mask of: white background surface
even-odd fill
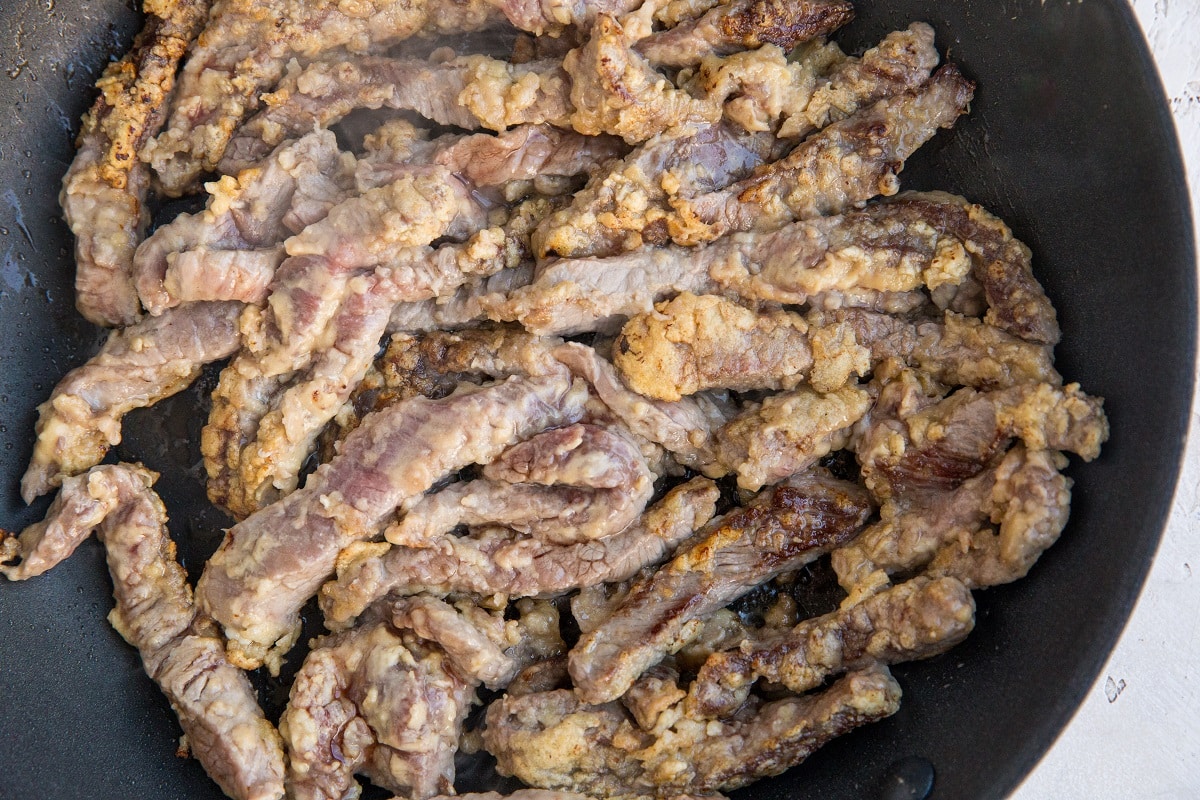
[[[1073,721],[1041,763],[1013,796],[1013,800],[1135,800],[1200,798],[1200,414],[1194,406],[1184,468],[1176,492],[1167,532],[1127,629]],[[1180,135],[1192,190],[1194,218],[1200,223],[1200,62],[1200,0],[1133,0],[1133,5],[1157,61]]]

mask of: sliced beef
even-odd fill
[[[747,641],[737,648],[711,655],[689,689],[688,710],[703,717],[721,717],[734,713],[748,698],[756,679],[802,694],[822,685],[830,676],[880,663],[890,664],[936,656],[961,643],[974,627],[975,604],[968,588],[953,578],[933,579],[918,577],[875,595],[858,604],[805,621],[785,631],[771,631]]]
[[[483,743],[497,759],[499,771],[537,785],[569,790],[583,790],[602,797],[641,796],[671,798],[683,793],[704,793],[741,787],[761,777],[778,774],[799,763],[829,740],[864,724],[889,716],[899,708],[900,688],[884,668],[853,672],[821,693],[752,705],[735,717],[718,721],[676,716],[653,733],[641,732],[624,708],[616,703],[588,707],[568,689],[501,699],[489,709]]]
[[[209,620],[196,612],[183,568],[176,561],[175,546],[167,534],[165,509],[151,487],[157,476],[140,466],[121,464],[96,467],[86,474],[66,479],[45,520],[28,528],[17,538],[0,543],[0,562],[20,557],[20,564],[0,568],[11,581],[36,576],[67,557],[94,530],[104,545],[116,602],[108,620],[126,641],[138,649],[146,671],[168,698],[186,736],[192,754],[227,795],[238,800],[280,800],[284,792],[284,758],[277,733],[263,715],[247,677],[227,661],[220,635]]]
[[[720,491],[707,479],[697,478],[674,489],[646,511],[641,520],[623,532],[601,540],[566,546],[554,546],[532,539],[514,539],[505,531],[493,529],[472,537],[447,537],[438,548],[415,549],[368,543],[345,551],[337,563],[337,579],[321,588],[320,602],[328,626],[347,625],[379,598],[393,592],[400,594],[467,592],[480,595],[551,596],[599,583],[625,580],[644,567],[660,562],[675,546],[712,517]]]
[[[333,573],[338,553],[349,544],[375,536],[397,505],[428,490],[437,480],[469,464],[489,462],[510,445],[548,427],[576,422],[582,415],[586,393],[565,374],[540,378],[514,378],[496,385],[458,393],[442,400],[415,398],[373,414],[343,442],[338,456],[309,476],[305,486],[229,529],[222,545],[208,562],[197,591],[200,604],[225,626],[231,652],[238,663],[257,666],[267,659],[277,669],[277,658],[290,647],[299,631],[298,610]]]
[[[949,127],[966,111],[975,87],[951,64],[940,68],[927,84],[914,91],[889,97],[821,130],[794,149],[789,155],[728,188],[674,204],[676,215],[668,221],[671,238],[679,244],[698,244],[738,230],[772,230],[794,220],[841,213],[878,195],[894,195],[898,188],[897,175],[907,157],[941,128]]]
[[[382,788],[417,800],[453,791],[454,758],[462,725],[473,698],[473,683],[459,674],[441,649],[378,621],[348,632],[322,637],[308,655],[294,681],[280,727],[289,756],[288,783],[291,795],[298,800],[335,800],[356,796],[359,790],[353,775],[360,771]]]
[[[605,623],[582,637],[569,656],[569,668],[580,696],[587,702],[605,702],[621,696],[644,670],[686,642],[696,632],[704,617],[786,570],[796,569],[856,536],[873,509],[866,494],[860,487],[815,473],[799,475],[760,495],[747,507],[736,509],[713,523],[648,580],[640,581]]]
[[[126,413],[182,391],[198,376],[203,365],[231,355],[240,345],[239,319],[242,303],[189,303],[158,317],[145,319],[126,329],[112,332],[98,354],[63,378],[40,407],[33,456],[21,483],[22,497],[29,502],[60,484],[64,477],[83,472],[101,461],[110,447],[121,441],[121,419]]]
[[[845,447],[850,443],[854,426],[870,409],[872,399],[869,393],[856,386],[846,386],[829,393],[819,393],[806,386],[768,397],[758,407],[747,410],[716,432],[716,446],[719,459],[728,470],[737,474],[739,488],[755,491],[809,468],[825,455]]]
[[[718,4],[697,19],[687,21],[639,41],[635,48],[653,63],[665,66],[682,67],[694,64],[709,54],[726,55],[739,50],[758,48],[765,44],[774,44],[787,52],[802,42],[826,36],[852,19],[854,12],[853,5],[845,0],[802,0],[798,2],[783,0],[734,0]]]
[[[82,315],[95,324],[110,327],[132,325],[140,315],[139,301],[131,277],[133,255],[150,221],[145,202],[150,185],[149,170],[139,157],[141,148],[164,125],[166,101],[172,93],[178,64],[208,18],[209,0],[171,0],[148,6],[145,24],[126,56],[109,64],[96,84],[100,94],[84,117],[74,159],[65,176],[59,200],[69,227],[75,235],[76,305]]]

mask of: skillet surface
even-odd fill
[[[1160,85],[1130,10],[1120,0],[962,0],[932,4],[907,0],[859,0],[859,18],[837,38],[846,50],[863,47],[916,18],[936,26],[940,49],[980,83],[972,114],[917,154],[902,177],[905,188],[939,188],[961,193],[997,212],[1034,251],[1036,271],[1058,308],[1065,337],[1057,352],[1061,372],[1106,399],[1114,433],[1099,462],[1070,468],[1076,483],[1072,518],[1062,538],[1023,582],[979,595],[979,625],[965,644],[939,659],[895,668],[906,697],[897,716],[834,742],[797,769],[739,794],[759,798],[902,798],[895,772],[933,764],[936,798],[1000,797],[1009,792],[1043,754],[1087,690],[1126,619],[1165,523],[1184,439],[1194,359],[1195,284],[1190,220],[1180,156]],[[0,400],[0,527],[15,531],[43,516],[47,499],[26,509],[17,496],[17,483],[30,455],[35,408],[64,373],[95,351],[103,337],[73,311],[71,241],[56,202],[59,181],[72,155],[71,140],[104,60],[125,50],[140,21],[121,0],[17,0],[0,6],[0,104],[7,116],[0,130]],[[92,540],[52,573],[25,583],[0,585],[0,798],[220,798],[197,764],[174,757],[178,727],[164,699],[143,673],[137,656],[105,622],[112,591],[99,545]],[[205,417],[209,381],[150,412],[130,415],[118,455],[165,473],[157,486],[172,514],[171,528],[193,579],[228,523],[204,502],[196,440]],[[495,778],[464,763],[465,776],[475,787]]]

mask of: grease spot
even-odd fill
[[[888,773],[883,782],[878,796],[880,800],[925,800],[932,790],[935,778],[935,770],[933,764],[927,759],[917,756],[909,756],[893,763],[888,769]]]

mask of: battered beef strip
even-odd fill
[[[569,669],[581,698],[587,702],[603,703],[621,696],[644,670],[681,646],[698,631],[704,617],[779,574],[800,567],[848,541],[857,534],[873,510],[867,494],[857,486],[815,472],[797,475],[758,496],[750,505],[732,511],[700,532],[685,549],[647,580],[639,582],[612,615],[596,629],[582,636],[569,655]]]
[[[273,146],[319,127],[328,127],[356,109],[388,109],[412,111],[436,123],[471,130],[481,128],[503,131],[516,125],[550,123],[566,128],[572,109],[569,98],[569,78],[557,61],[539,61],[518,65],[473,54],[434,64],[425,59],[405,59],[376,56],[313,62],[301,70],[297,65],[263,101],[266,106],[241,127],[226,149],[220,165],[221,172],[233,172],[263,157]]]
[[[872,402],[870,393],[857,386],[845,386],[825,394],[803,386],[793,391],[767,397],[759,406],[746,410],[716,432],[716,451],[721,462],[730,472],[736,473],[738,486],[743,489],[755,491],[809,468],[825,455],[848,446],[853,438],[855,424],[868,413]]]
[[[471,537],[447,537],[438,548],[413,549],[369,542],[346,549],[337,562],[337,579],[321,588],[320,602],[327,626],[347,626],[374,602],[390,593],[403,595],[427,592],[437,595],[461,592],[483,595],[503,594],[516,597],[558,595],[578,588],[627,579],[646,566],[656,564],[712,517],[720,490],[705,478],[696,478],[672,490],[644,513],[642,519],[621,533],[599,540],[560,547],[532,539],[513,539],[511,533],[496,528]]]
[[[800,695],[820,686],[832,675],[877,664],[891,664],[937,656],[962,642],[973,628],[975,605],[969,589],[956,579],[916,577],[847,608],[804,621],[785,631],[772,630],[742,643],[739,647],[711,655],[688,690],[687,710],[695,716],[719,718],[732,714],[746,701],[756,680],[761,680]]]
[[[53,390],[49,399],[39,406],[33,455],[21,482],[21,495],[27,503],[58,486],[65,478],[85,471],[103,460],[109,448],[121,441],[121,420],[130,410],[149,406],[184,389],[199,375],[203,365],[231,355],[240,345],[239,319],[242,303],[190,303],[121,330],[111,332],[101,350],[85,364],[70,371]]]
[[[374,784],[405,797],[422,798],[453,792],[454,758],[462,725],[473,699],[474,681],[460,674],[442,650],[412,634],[399,631],[380,620],[349,631],[320,638],[305,660],[292,685],[288,706],[280,720],[280,731],[288,750],[290,795],[298,800],[337,800],[359,794],[354,773],[364,773]]]
[[[503,269],[492,275],[467,282],[451,293],[424,301],[400,303],[394,307],[388,326],[389,332],[429,332],[441,329],[456,330],[486,321],[493,316],[489,310],[505,304],[509,294],[533,281],[534,269],[533,263],[524,263],[515,267]]]
[[[783,0],[731,0],[717,5],[697,19],[687,21],[637,42],[636,49],[653,63],[664,66],[683,67],[695,64],[708,54],[728,55],[739,50],[754,49],[770,43],[788,52],[800,43],[828,35],[849,22],[854,16],[853,5],[846,0],[802,0],[798,2]]]
[[[643,732],[618,702],[589,707],[570,689],[500,699],[489,708],[483,743],[497,759],[499,771],[536,785],[568,790],[584,790],[602,797],[639,796],[670,798],[682,793],[700,794],[737,788],[800,763],[824,743],[857,727],[888,716],[898,709],[901,689],[883,667],[851,673],[821,693],[764,703],[754,700],[732,718],[716,721],[679,715],[653,733]]]
[[[677,199],[672,203],[675,213],[668,220],[669,232],[675,243],[693,245],[739,230],[774,230],[791,221],[845,212],[875,196],[896,194],[899,172],[907,158],[940,128],[949,128],[966,111],[975,85],[963,77],[953,63],[941,67],[926,84],[916,90],[887,98],[821,130],[796,147],[788,156],[765,167],[752,177],[715,192],[692,199]]]
[[[390,543],[414,547],[437,546],[437,538],[459,526],[501,525],[551,543],[563,545],[604,538],[623,531],[639,517],[653,493],[655,477],[635,441],[618,429],[579,424],[544,432],[515,446],[483,469],[483,478],[457,483],[427,496],[406,511],[404,517],[384,534]]]
[[[778,143],[768,132],[750,133],[740,124],[718,122],[666,131],[639,146],[628,157],[593,177],[585,189],[577,193],[571,207],[542,224],[534,238],[535,251],[541,259],[553,253],[564,258],[607,256],[640,248],[643,243],[662,244],[670,240],[667,227],[673,201],[708,195],[749,177],[754,169],[771,160]],[[938,60],[929,26],[915,25],[909,31],[890,34],[879,47],[867,51],[861,59],[848,59],[841,70],[834,68],[827,80],[822,77],[839,56],[836,47],[812,47],[797,64],[790,66],[783,88],[788,92],[787,112],[795,122],[785,122],[780,131],[795,128],[797,136],[846,116],[879,100],[923,85]],[[705,93],[729,93],[718,88],[723,76],[716,75],[706,79]],[[806,110],[813,103],[812,123]],[[859,65],[855,72],[848,65],[853,62]]]
[[[339,454],[310,475],[305,486],[229,529],[222,544],[208,562],[196,591],[200,605],[225,627],[232,661],[249,669],[265,663],[277,670],[280,655],[289,649],[299,631],[299,609],[333,573],[339,552],[351,543],[374,537],[399,504],[428,490],[437,480],[470,464],[490,462],[508,447],[545,429],[579,421],[587,393],[565,373],[539,378],[514,378],[492,386],[465,390],[439,401],[416,397],[371,415],[343,441]]]
[[[511,681],[521,665],[502,648],[499,642],[507,644],[504,618],[496,619],[477,606],[471,620],[443,600],[423,595],[400,598],[388,604],[386,613],[395,629],[410,630],[421,638],[437,644],[447,655],[450,661],[460,673],[471,680],[493,688],[501,688]]]
[[[1076,383],[1060,388],[1045,384],[1026,384],[981,393],[966,387],[941,400],[908,413],[905,399],[896,399],[911,390],[899,382],[885,387],[856,447],[863,480],[880,501],[915,490],[950,489],[982,471],[1017,438],[1034,450],[1051,449],[1076,453],[1086,461],[1095,459],[1108,435],[1108,423],[1102,409],[1102,400],[1083,394]]]
[[[198,214],[182,214],[159,228],[138,247],[133,260],[133,278],[142,302],[149,312],[156,315],[169,308],[190,300],[233,300],[261,304],[284,253],[280,244],[289,236],[322,219],[332,206],[347,196],[352,188],[354,158],[339,151],[335,135],[328,131],[317,131],[279,147],[260,163],[236,176],[227,175],[208,185],[209,197],[205,211]]]
[[[604,405],[635,435],[661,445],[683,465],[717,478],[724,473],[713,450],[712,436],[715,429],[727,422],[730,414],[727,408],[702,393],[673,402],[660,401],[649,399],[625,387],[613,366],[592,348],[576,343],[567,343],[555,349],[554,355],[575,374],[588,382]]]
[[[990,251],[980,245],[979,227],[944,225],[946,219],[966,218],[968,208],[980,218],[995,219],[977,206],[966,206],[960,197],[905,194],[895,201],[840,215],[793,223],[776,231],[736,233],[701,247],[646,248],[605,258],[564,258],[540,266],[536,280],[493,309],[493,316],[519,321],[532,331],[565,334],[606,328],[620,318],[650,311],[654,304],[681,292],[735,294],[744,299],[819,306],[872,304],[864,292],[876,292],[885,300],[926,288],[943,307],[951,306],[978,274],[1001,272],[1029,285],[1031,295],[1045,296],[1029,271],[1028,251],[1009,235],[1003,248],[996,242]],[[984,258],[983,254],[1002,249],[1012,257]],[[928,302],[923,294],[915,297],[918,305]],[[1022,337],[1023,327],[1009,330]],[[535,248],[543,227],[534,234]],[[850,300],[856,293],[864,299]]]
[[[506,795],[497,792],[469,793],[453,795],[439,795],[431,800],[591,800],[585,795],[569,792],[538,789],[520,789]]]
[[[1071,480],[1060,474],[1067,461],[1061,453],[1044,450],[1028,450],[1018,444],[995,465],[950,490],[920,492],[886,501],[880,510],[881,520],[867,529],[856,541],[833,552],[831,559],[841,585],[851,594],[844,604],[848,606],[888,586],[891,575],[925,568],[926,574],[952,576],[974,589],[1009,582],[1024,576],[1040,554],[1057,540],[1069,514]]]
[[[238,800],[277,800],[284,795],[283,755],[278,734],[264,718],[247,677],[226,660],[222,639],[210,621],[196,610],[184,571],[176,560],[175,546],[166,531],[166,511],[151,487],[157,475],[137,465],[121,464],[95,467],[88,474],[67,478],[44,520],[27,528],[19,537],[0,542],[0,563],[20,557],[20,564],[0,567],[9,580],[23,580],[38,575],[66,558],[94,530],[104,545],[116,602],[108,620],[127,642],[137,648],[147,673],[167,696],[184,732],[191,752],[227,795]]]
[[[266,6],[252,0],[224,0],[217,5],[201,39],[189,55],[172,98],[168,126],[157,138],[147,143],[146,153],[165,192],[172,196],[192,191],[202,173],[215,169],[241,120],[257,108],[264,91],[280,81],[291,56],[307,61],[331,52],[372,53],[423,30],[448,33],[474,30],[488,25],[493,17],[489,4],[481,0],[423,0],[417,3],[380,0],[352,7],[327,0],[313,3],[288,0]]]
[[[59,200],[66,220],[76,238],[76,306],[85,319],[106,327],[132,325],[140,315],[138,298],[130,277],[132,256],[150,220],[145,204],[150,182],[149,168],[138,158],[141,148],[162,127],[167,99],[171,95],[179,62],[209,15],[209,0],[167,0],[145,4],[146,22],[126,56],[108,65],[96,84],[100,94],[83,119],[75,158],[65,176]]]
[[[704,389],[725,388],[741,391],[764,389],[791,389],[804,379],[814,360],[808,342],[808,327],[801,316],[783,310],[756,312],[721,297],[684,292],[668,302],[660,303],[654,311],[633,317],[622,329],[614,345],[613,362],[626,386],[639,393],[658,400],[675,401]]]

